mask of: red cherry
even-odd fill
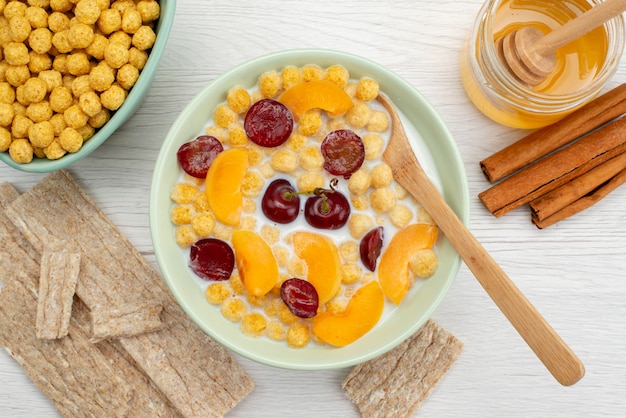
[[[244,129],[248,137],[256,144],[265,147],[276,147],[284,143],[289,137],[293,129],[293,116],[290,110],[283,104],[275,100],[269,99],[262,99],[251,106],[246,114],[244,125]]]
[[[234,268],[235,258],[232,248],[225,242],[215,238],[208,238],[199,240],[191,246],[189,266],[200,278],[207,280],[225,280],[229,279]]]
[[[282,283],[280,291],[282,299],[293,314],[301,318],[310,318],[316,315],[317,313],[319,303],[318,294],[315,288],[310,282],[296,278],[291,278]]]
[[[212,162],[219,153],[223,151],[222,143],[216,137],[205,135],[201,135],[195,139],[180,146],[177,152],[177,159],[182,169],[191,176],[198,178],[205,178]]]
[[[365,156],[365,150],[364,145],[361,139],[357,134],[350,130],[336,130],[328,134],[322,142],[321,147],[321,151],[325,161],[324,168],[330,173],[334,175],[341,176],[347,179],[360,168],[363,163]]]
[[[298,215],[300,208],[300,198],[295,189],[288,180],[282,179],[276,179],[269,184],[262,198],[262,212],[271,220],[278,223],[285,224],[289,223],[295,220]]]
[[[333,188],[337,183],[336,178],[331,184],[331,189],[326,189],[320,188],[315,190],[313,196],[308,198],[305,204],[304,215],[307,222],[312,226],[319,229],[327,229],[332,230],[341,228],[347,223],[350,213],[350,206],[346,197],[340,192]]]
[[[382,226],[379,226],[368,232],[361,240],[359,248],[360,250],[360,256],[361,260],[367,269],[368,268],[371,272],[375,271],[377,259],[380,255],[384,236],[384,230]]]

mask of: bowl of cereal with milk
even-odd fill
[[[465,224],[469,216],[469,197],[463,164],[451,135],[432,107],[411,85],[386,68],[359,56],[331,50],[304,49],[278,52],[249,61],[214,80],[187,105],[168,132],[155,165],[150,196],[150,226],[155,253],[164,278],[182,308],[205,333],[236,353],[268,365],[290,369],[315,370],[347,367],[381,355],[409,337],[432,315],[452,284],[460,266],[460,257],[426,212],[394,179],[392,170],[381,158],[390,134],[391,119],[376,99],[382,93],[393,101],[401,115],[413,149],[427,173]]]
[[[107,1],[93,0],[63,1],[49,2],[0,2],[0,45],[2,49],[0,68],[0,160],[19,170],[33,172],[51,172],[67,167],[95,150],[135,113],[145,98],[166,45],[174,18],[176,4],[175,0]]]

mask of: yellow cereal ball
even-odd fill
[[[413,215],[412,211],[407,207],[403,205],[397,205],[391,210],[390,215],[390,220],[393,225],[399,228],[401,228],[409,224],[412,219]]]
[[[138,49],[144,51],[149,50],[153,46],[156,39],[156,35],[154,31],[151,27],[147,26],[142,26],[133,34],[132,39],[132,45]]]
[[[298,132],[305,136],[312,136],[319,132],[322,126],[323,122],[321,111],[318,109],[313,109],[304,113],[300,118],[298,126]]]
[[[216,282],[218,283],[213,283],[208,286],[205,292],[205,297],[208,302],[214,305],[220,305],[230,297],[232,296],[232,290],[228,284],[224,282]]]
[[[192,217],[192,207],[185,205],[176,205],[172,210],[170,214],[170,218],[173,224],[178,226],[183,225],[190,224]]]
[[[197,241],[198,238],[195,235],[191,226],[192,225],[182,225],[177,228],[175,232],[176,241],[179,246],[183,248],[187,248]]]
[[[287,264],[289,257],[290,253],[289,252],[286,248],[278,246],[273,246],[272,249],[273,254],[277,262],[280,267],[285,267]]]
[[[231,124],[228,128],[228,142],[231,146],[236,147],[244,147],[248,145],[249,141],[248,137],[245,132],[243,126],[236,124]]]
[[[287,331],[284,325],[277,321],[269,321],[267,329],[267,337],[275,341],[282,341],[286,339]]]
[[[11,65],[23,65],[29,63],[29,55],[27,46],[21,42],[11,42],[4,46],[4,60]]]
[[[247,307],[245,303],[242,299],[238,298],[229,298],[222,304],[221,311],[224,317],[229,320],[233,322],[238,322],[242,320],[246,316],[247,311]],[[248,318],[248,322],[246,326],[251,328],[250,331],[254,330],[254,323],[257,317]],[[257,325],[259,325],[262,321],[260,319]]]
[[[11,104],[15,101],[15,91],[14,89],[9,83],[5,82],[0,82],[0,103]]]
[[[323,78],[324,74],[324,70],[317,65],[311,64],[303,66],[301,71],[302,75],[302,80],[305,81],[319,80]]]
[[[280,75],[275,71],[271,71],[262,74],[259,78],[258,84],[261,95],[265,98],[272,98],[278,95],[282,88],[282,81]]]
[[[53,112],[50,106],[49,102],[44,100],[36,103],[32,103],[27,107],[26,111],[26,115],[34,122],[38,122],[49,121],[53,114]]]
[[[38,102],[42,101],[45,97],[47,92],[47,85],[43,80],[34,77],[27,80],[24,84],[24,94],[27,101],[31,103]]]
[[[135,0],[114,0],[110,6],[112,8],[117,9],[122,15],[125,10],[130,9],[136,9]],[[100,8],[104,9],[109,8],[109,6],[105,6]],[[103,1],[107,1],[105,0],[100,0]]]
[[[122,20],[121,15],[119,11],[115,9],[106,9],[108,10],[99,11],[99,16],[97,19],[97,27],[103,34],[107,35],[116,31],[121,30]],[[94,1],[96,0],[89,0]]]
[[[154,21],[158,19],[160,15],[160,7],[158,2],[154,0],[142,0],[136,3],[137,9],[141,15],[143,23],[149,23]]]
[[[294,152],[300,152],[308,143],[308,139],[304,136],[298,133],[292,133],[284,145],[286,148]]]
[[[344,67],[340,65],[332,65],[327,68],[324,75],[324,79],[332,82],[342,88],[346,87],[350,78],[348,70]]]
[[[13,119],[11,127],[11,133],[14,138],[28,138],[28,132],[30,128],[34,123],[34,122],[24,115],[16,114]]]
[[[247,111],[251,104],[251,99],[250,95],[247,90],[240,86],[237,86],[230,89],[227,94],[227,101],[228,105],[234,112],[238,114],[242,114]]]
[[[324,164],[324,158],[320,150],[319,146],[312,145],[305,148],[299,155],[300,166],[306,170],[312,171],[316,171],[321,170]]]
[[[33,158],[33,147],[27,139],[19,138],[12,141],[9,147],[9,154],[13,161],[17,163],[22,164],[30,163]]]
[[[28,133],[28,137],[33,147],[44,148],[51,144],[54,139],[54,131],[52,125],[49,121],[45,121],[41,122],[37,122],[30,126]]]
[[[114,83],[113,85],[103,92],[101,93],[100,98],[102,105],[106,108],[110,110],[117,110],[123,103],[126,97],[126,91],[121,87],[117,84]]]
[[[8,150],[11,143],[11,135],[9,131],[5,128],[4,127],[0,127],[0,152],[5,152]]]
[[[230,126],[230,125],[238,120],[238,116],[228,105],[224,104],[219,104],[215,109],[213,113],[213,118],[216,125],[226,128]]]
[[[131,35],[130,35],[125,32],[121,30],[119,30],[109,35],[108,39],[110,43],[117,43],[124,46],[126,49],[130,49],[130,48],[132,44],[132,39]]]
[[[84,142],[85,141],[86,141],[92,137],[95,133],[95,128],[94,128],[88,124],[86,124],[76,129],[82,137]]]
[[[67,53],[71,52],[73,48],[70,39],[69,32],[69,28],[55,33],[52,38],[52,44],[55,49],[60,53]]]
[[[85,48],[85,52],[96,59],[100,61],[104,60],[104,52],[109,42],[107,38],[101,34],[95,34],[91,43]]]
[[[103,126],[109,121],[111,116],[111,112],[107,109],[106,108],[102,108],[100,112],[97,114],[89,118],[88,123],[88,124],[94,128],[99,128]]]
[[[71,106],[65,110],[64,115],[65,121],[68,127],[71,127],[77,129],[81,127],[87,123],[89,116],[83,111],[79,105],[76,104]]]
[[[11,39],[15,42],[23,42],[27,40],[31,30],[30,22],[28,20],[25,15],[17,16],[17,15],[8,19],[9,27],[11,35]]]
[[[363,169],[359,169],[351,175],[348,181],[348,190],[353,194],[357,195],[361,195],[365,193],[369,188],[372,183],[372,176]]]
[[[62,74],[63,78],[64,77],[68,74],[67,67],[67,55],[65,54],[59,54],[54,57],[53,62],[53,69],[58,72]]]
[[[357,282],[361,278],[362,272],[361,268],[358,264],[352,263],[346,263],[348,264],[343,264],[342,269],[342,284],[352,284]]]
[[[35,29],[39,28],[43,28],[48,26],[48,14],[44,7],[48,7],[49,3],[40,5],[33,5],[31,0],[28,4],[32,7],[28,7],[25,12],[25,16],[28,20],[31,27]]]
[[[88,92],[84,93],[79,97],[79,105],[82,110],[90,117],[97,115],[102,109],[102,105],[99,97],[97,93],[93,91]]]
[[[142,17],[139,11],[134,9],[129,8],[125,10],[122,14],[122,30],[127,33],[132,34],[136,32],[142,25]]]
[[[364,145],[365,151],[365,160],[373,160],[379,158],[382,154],[384,145],[384,141],[382,137],[377,134],[370,133],[363,136],[362,139]]]
[[[51,107],[53,111],[59,113],[63,113],[67,109],[73,104],[73,97],[72,93],[70,89],[64,86],[58,86],[53,89],[50,93],[49,98],[49,102]]]
[[[261,228],[260,235],[268,244],[273,245],[277,243],[280,237],[280,230],[276,226],[265,224]]]
[[[351,194],[350,196],[350,200],[353,206],[356,210],[366,210],[370,207],[369,200],[368,196],[365,194],[361,195],[357,195]]]
[[[199,193],[196,197],[193,202],[194,209],[198,212],[207,212],[211,209],[210,208],[207,197],[208,196],[204,193]]]
[[[59,136],[59,143],[63,149],[70,153],[74,153],[81,149],[84,140],[81,134],[76,130],[70,127],[66,127]]]
[[[63,114],[59,113],[55,113],[51,116],[50,121],[53,127],[55,136],[59,136],[61,133],[67,126],[64,119]]]
[[[15,113],[13,105],[8,103],[0,103],[0,126],[5,127],[10,126],[13,120]]]
[[[213,231],[215,227],[215,220],[212,214],[208,213],[202,213],[194,216],[191,220],[191,224],[195,234],[199,237],[204,238],[209,237]]]
[[[283,303],[279,306],[278,313],[278,317],[281,321],[282,323],[287,324],[293,324],[299,321],[299,318],[291,312],[291,310]]]
[[[348,110],[345,115],[346,121],[352,126],[356,128],[361,128],[365,126],[370,119],[372,112],[371,108],[365,103],[361,101],[355,101],[353,107]]]
[[[29,106],[30,102],[27,98],[26,94],[26,89],[24,85],[20,85],[15,89],[16,95],[16,102],[24,106]]]
[[[76,4],[74,8],[74,14],[79,22],[89,25],[95,24],[99,19],[101,12],[101,10],[96,0],[79,0]]]
[[[88,92],[94,90],[91,86],[90,79],[88,75],[82,75],[76,77],[72,80],[71,87],[72,93],[77,99],[81,95]]]
[[[282,69],[281,74],[281,79],[282,85],[285,90],[293,86],[302,82],[302,76],[299,69],[295,66],[287,66]]]
[[[201,193],[197,186],[191,184],[185,183],[177,183],[173,189],[170,198],[175,202],[179,204],[189,204],[193,203],[197,196]]]
[[[417,252],[411,257],[409,262],[409,266],[411,270],[417,277],[422,278],[427,278],[433,275],[437,269],[439,262],[438,257],[436,253],[433,249],[424,249]]]
[[[293,277],[305,277],[307,272],[307,266],[304,260],[303,260],[295,256],[289,260],[287,266],[287,272]]]
[[[67,60],[67,68],[69,73],[77,76],[89,74],[91,67],[89,60],[89,56],[83,52],[75,52],[68,55]]]
[[[4,16],[8,19],[14,16],[21,15],[25,15],[27,7],[28,6],[24,3],[16,1],[10,1],[5,5],[4,12]]]
[[[46,158],[51,159],[49,160],[54,160],[58,159],[62,157],[66,154],[66,151],[60,146],[59,141],[55,139],[51,144],[44,148],[43,147],[43,152]]]
[[[254,171],[248,171],[244,176],[242,180],[241,188],[241,192],[243,196],[252,198],[259,196],[265,184],[265,180],[258,172]]]
[[[417,221],[420,223],[435,225],[436,223],[431,216],[423,207],[419,207],[418,210]]]
[[[302,323],[296,323],[289,327],[286,338],[287,345],[292,348],[302,348],[306,346],[309,342],[311,338],[309,328],[306,324]]]
[[[360,239],[363,235],[373,228],[374,223],[371,216],[361,213],[353,213],[350,217],[348,222],[348,226],[351,236],[356,239]]]
[[[107,46],[104,51],[104,57],[107,64],[112,68],[117,69],[121,67],[128,62],[129,56],[129,50],[123,45],[119,43],[115,42],[109,42]]]
[[[267,320],[264,315],[256,312],[252,312],[243,316],[241,322],[241,329],[244,335],[255,338],[259,337],[264,334],[267,327]]]
[[[115,79],[114,71],[107,63],[101,62],[90,70],[88,78],[88,83],[91,89],[99,92],[103,92],[107,90],[112,86]]]
[[[67,15],[61,11],[55,11],[50,13],[48,17],[48,27],[53,33],[57,33],[66,30],[70,29],[71,24],[68,15]],[[52,3],[56,0],[52,0],[51,4]],[[71,2],[70,7],[71,9]]]
[[[256,296],[257,295],[246,294],[246,299],[250,306],[256,307],[263,308],[267,305],[268,299],[268,295]]]
[[[270,162],[262,163],[259,167],[259,171],[267,180],[275,175],[275,171],[272,167]]]
[[[216,138],[222,143],[226,143],[228,138],[228,131],[226,128],[219,126],[211,125],[206,128],[205,129],[205,134],[208,135],[212,136]]]
[[[314,190],[318,188],[324,187],[325,183],[325,178],[321,172],[307,172],[300,175],[297,180],[297,187],[298,191],[308,192]]]
[[[46,53],[41,54],[34,51],[29,51],[29,59],[28,68],[32,74],[37,74],[42,71],[51,69],[52,65],[52,60],[51,56]]]
[[[140,70],[144,68],[148,58],[148,53],[139,49],[135,47],[131,47],[129,50],[129,63],[135,67]]]
[[[378,82],[370,78],[362,77],[359,81],[356,88],[356,99],[368,102],[374,100],[378,96],[379,90],[379,86]]]
[[[25,65],[10,65],[6,68],[5,75],[5,80],[10,84],[15,87],[23,84],[29,79],[31,75],[28,66],[24,64]]]
[[[365,128],[371,132],[386,132],[390,125],[389,117],[385,112],[381,111],[373,111]]]
[[[48,52],[52,46],[52,32],[46,27],[42,27],[34,30],[29,34],[28,43],[31,49],[39,54],[43,54]]]
[[[372,187],[379,188],[386,187],[390,186],[393,181],[393,174],[391,168],[387,163],[381,163],[372,168],[370,173],[372,181]]]
[[[62,85],[62,76],[60,72],[50,69],[52,70],[47,70],[39,72],[38,78],[42,80],[46,83],[47,87],[47,92],[50,93],[54,88]],[[1,98],[1,93],[0,96]]]
[[[92,42],[94,38],[94,32],[91,26],[87,24],[83,23],[78,23],[71,26],[69,30],[69,39],[74,49],[83,49],[88,47]]]
[[[117,71],[116,80],[124,89],[129,90],[134,86],[139,76],[139,70],[133,66],[129,64],[125,64]]]
[[[288,150],[282,149],[284,150],[279,150],[273,153],[271,157],[270,162],[272,169],[278,172],[289,173],[293,172],[298,166],[298,155]]]
[[[370,204],[372,209],[377,213],[385,213],[390,211],[394,207],[396,203],[396,199],[395,194],[390,188],[380,188],[376,189],[370,193]]]
[[[19,103],[17,101],[13,103],[14,115],[26,115],[26,110],[27,108],[23,105]]]

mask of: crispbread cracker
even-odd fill
[[[56,339],[68,335],[72,304],[80,267],[80,253],[73,253],[65,251],[53,251],[45,249],[41,261],[36,321],[36,336],[41,339]]]
[[[161,329],[163,325],[160,317],[163,307],[162,303],[149,302],[136,306],[129,306],[101,311],[97,308],[92,310],[91,316],[92,320],[92,334],[95,341],[114,337],[129,337],[138,335],[142,333],[155,331]],[[141,329],[136,329],[138,323]]]
[[[363,418],[391,418],[412,416],[457,358],[462,350],[463,344],[454,336],[431,320],[428,320],[414,335],[395,348],[379,357],[354,367],[342,384],[343,389]]]

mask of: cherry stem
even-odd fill
[[[326,193],[332,193],[337,192],[335,188],[338,184],[338,178],[332,178],[329,184],[330,189],[323,188],[319,187],[312,190],[313,191],[289,192],[284,192],[282,195],[285,200],[289,200],[293,199],[296,195],[313,195],[317,196],[322,197],[322,213],[327,214],[330,210],[327,200]]]

